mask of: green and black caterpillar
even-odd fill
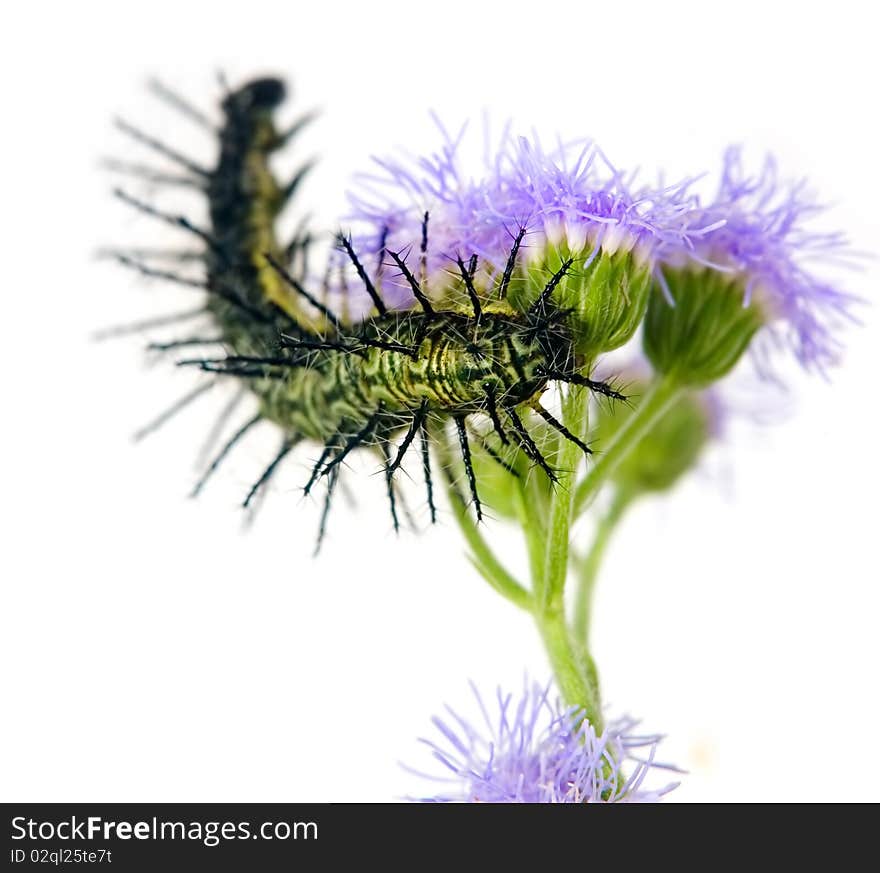
[[[478,275],[477,255],[463,253],[454,260],[457,288],[439,298],[428,293],[425,277],[414,274],[401,252],[382,249],[378,254],[379,269],[370,274],[349,238],[339,235],[336,245],[372,302],[372,312],[354,324],[334,313],[319,293],[309,290],[307,272],[292,265],[308,242],[303,232],[286,246],[276,236],[277,220],[303,177],[300,171],[288,184],[280,184],[270,166],[271,155],[291,140],[304,121],[281,133],[274,116],[286,93],[281,80],[266,77],[228,93],[222,104],[219,157],[213,169],[206,169],[131,125],[120,123],[128,134],[185,169],[185,181],[203,189],[208,199],[211,227],[201,228],[184,216],[164,212],[120,190],[115,193],[129,205],[188,234],[199,243],[205,278],[194,279],[152,267],[137,253],[115,252],[116,260],[145,274],[205,289],[205,310],[217,328],[216,337],[190,337],[163,346],[217,346],[223,353],[188,358],[178,363],[241,381],[258,399],[258,412],[235,431],[206,469],[196,492],[251,428],[261,421],[273,422],[284,434],[280,449],[245,498],[246,507],[266,485],[290,451],[301,441],[319,442],[323,448],[304,487],[307,494],[321,481],[327,488],[319,544],[342,464],[351,452],[366,447],[380,454],[394,527],[399,527],[394,477],[409,449],[419,450],[432,522],[436,519],[432,473],[432,435],[454,427],[474,511],[479,520],[482,510],[471,450],[472,439],[501,464],[508,465],[493,445],[517,448],[552,481],[556,474],[530,432],[528,418],[532,412],[588,454],[591,449],[541,405],[540,398],[552,381],[577,384],[608,397],[623,398],[613,387],[583,376],[565,310],[553,304],[554,291],[573,263],[564,260],[540,292],[526,301],[508,294],[526,228],[514,235],[505,269],[488,286]],[[382,270],[396,269],[412,290],[413,308],[390,310],[382,297]],[[197,110],[160,85],[159,94],[199,123],[208,123]],[[418,245],[423,258],[428,247],[430,214],[425,213]],[[472,427],[471,417],[481,418],[481,429]],[[441,462],[444,476],[453,473]]]

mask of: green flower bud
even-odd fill
[[[571,258],[572,263],[554,290],[552,299],[556,307],[570,312],[569,321],[575,341],[575,352],[588,360],[595,360],[599,354],[619,348],[632,338],[645,315],[651,284],[651,267],[637,248],[610,252],[603,249],[591,257],[589,248],[572,252],[565,237],[559,243],[535,248],[523,268],[525,282],[511,287],[510,302],[516,309],[525,310],[544,290],[550,278]]]
[[[678,397],[615,468],[612,478],[620,490],[632,496],[645,493],[666,491],[673,487],[685,473],[694,467],[703,449],[713,434],[714,426],[712,405],[705,393],[685,392]],[[645,386],[633,385],[629,390],[633,400],[632,404],[601,405],[597,415],[593,438],[597,450],[601,451],[602,446],[610,444],[616,433],[633,413],[638,404],[638,395],[643,392]]]
[[[657,371],[683,385],[697,387],[709,385],[727,374],[737,363],[758,329],[769,319],[762,308],[760,296],[756,294],[746,303],[743,280],[713,269],[667,268],[662,271],[674,304],[669,299],[659,284],[655,282],[647,307],[643,342],[645,354]]]

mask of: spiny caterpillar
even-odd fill
[[[522,226],[513,236],[505,268],[489,283],[478,277],[478,256],[463,252],[452,261],[458,292],[438,297],[429,294],[424,268],[416,276],[402,251],[378,251],[378,267],[371,276],[348,237],[338,236],[338,247],[371,300],[372,312],[356,323],[348,323],[307,287],[306,270],[291,266],[308,245],[308,235],[299,234],[286,246],[276,238],[276,220],[296,189],[304,171],[282,186],[270,168],[270,157],[301,129],[304,119],[282,134],[273,117],[286,92],[280,79],[255,80],[224,97],[217,166],[207,170],[133,126],[120,121],[120,127],[141,143],[184,168],[187,182],[206,191],[211,227],[205,230],[184,216],[161,211],[118,189],[115,194],[127,204],[190,235],[202,245],[203,280],[149,267],[136,252],[114,251],[117,261],[146,275],[195,286],[206,291],[205,310],[217,327],[217,336],[188,338],[159,345],[163,349],[216,344],[224,354],[188,358],[177,363],[242,381],[258,398],[258,413],[239,426],[207,468],[195,488],[196,494],[240,440],[260,421],[271,421],[284,432],[281,447],[243,501],[248,506],[294,446],[306,439],[324,446],[304,488],[308,494],[321,479],[327,483],[318,541],[323,537],[330,503],[343,462],[354,450],[368,446],[381,454],[394,528],[399,526],[393,476],[418,436],[431,520],[436,521],[431,462],[431,436],[453,423],[476,517],[483,518],[469,440],[476,438],[492,457],[505,464],[483,434],[469,427],[469,416],[480,416],[493,432],[495,444],[519,449],[554,482],[556,475],[531,434],[523,416],[529,409],[588,454],[591,449],[541,405],[540,398],[551,381],[582,385],[609,398],[623,399],[610,385],[584,377],[564,310],[554,306],[554,291],[573,264],[565,259],[537,296],[522,302],[508,294],[526,229]],[[381,296],[382,271],[396,268],[411,290],[416,306],[407,310],[390,310]],[[159,94],[191,118],[207,125],[203,115],[168,89],[156,85]],[[428,249],[430,214],[425,213],[418,245],[423,264]],[[129,165],[127,169],[160,181],[169,177]],[[168,411],[175,412],[200,393],[198,388]],[[444,475],[454,475],[445,462]]]

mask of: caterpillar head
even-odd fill
[[[286,94],[286,87],[282,80],[275,78],[264,78],[255,80],[228,95],[222,105],[225,112],[232,115],[245,115],[255,110],[264,110],[269,111],[275,109],[284,101]]]
[[[276,131],[273,119],[273,111],[285,100],[286,88],[281,79],[265,78],[253,81],[228,95],[221,105],[228,121],[223,136],[223,149],[243,154],[268,153],[277,148],[283,141]],[[227,185],[231,184],[229,179],[221,179]]]

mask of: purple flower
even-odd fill
[[[806,192],[804,184],[780,180],[774,160],[768,159],[759,175],[750,177],[743,169],[740,149],[732,146],[725,154],[720,184],[714,197],[703,198],[694,192],[696,177],[669,186],[645,184],[614,166],[591,140],[544,148],[537,137],[513,137],[507,130],[496,147],[485,137],[483,162],[476,175],[466,172],[461,154],[466,127],[453,137],[437,122],[443,135],[440,148],[428,156],[403,159],[374,159],[379,172],[360,176],[356,190],[349,192],[356,247],[373,264],[392,307],[407,307],[414,300],[406,279],[395,269],[385,269],[385,251],[399,252],[434,295],[441,294],[460,277],[454,261],[477,255],[482,266],[474,280],[487,289],[506,263],[515,238],[524,227],[517,281],[524,278],[533,298],[564,257],[575,256],[575,267],[558,291],[556,302],[578,312],[578,331],[596,340],[592,353],[610,350],[630,338],[644,310],[645,290],[653,276],[671,306],[684,294],[676,278],[707,269],[706,293],[727,276],[752,316],[743,319],[743,348],[750,346],[762,365],[771,346],[789,347],[803,366],[821,371],[838,360],[841,347],[838,331],[856,299],[813,270],[817,260],[829,265],[850,263],[853,255],[843,234],[816,232],[808,224],[825,210]],[[620,259],[631,254],[603,289],[589,285],[589,273],[599,255]],[[618,321],[601,322],[600,313],[619,306]],[[422,252],[424,214],[428,213],[426,250]],[[618,300],[622,287],[628,304],[629,312]],[[581,339],[582,352],[590,346],[590,339]]]
[[[381,172],[357,177],[357,188],[348,194],[353,208],[348,218],[362,229],[356,240],[361,251],[380,253],[383,246],[418,258],[425,212],[429,212],[426,272],[431,278],[451,269],[456,258],[477,255],[489,276],[504,267],[519,228],[527,229],[521,250],[524,259],[541,257],[547,245],[557,246],[564,242],[569,251],[587,262],[600,253],[633,252],[637,264],[651,263],[660,245],[684,246],[689,228],[688,217],[694,203],[685,183],[663,188],[636,185],[634,177],[619,172],[592,141],[561,144],[546,151],[537,138],[513,137],[506,130],[491,159],[487,135],[481,177],[466,174],[460,154],[465,127],[453,138],[437,123],[444,137],[440,148],[428,157],[402,159],[373,159]],[[397,279],[396,286],[404,290],[405,283]]]
[[[809,227],[810,220],[826,211],[806,190],[805,183],[780,180],[775,161],[768,157],[759,176],[748,176],[743,168],[741,148],[732,146],[725,154],[721,179],[716,196],[706,204],[698,204],[690,214],[690,228],[682,234],[681,244],[671,241],[662,244],[659,257],[670,268],[702,267],[728,274],[743,287],[743,306],[755,303],[763,310],[767,329],[761,333],[775,345],[790,348],[803,367],[822,370],[838,361],[841,345],[837,332],[844,320],[854,320],[850,311],[856,299],[811,270],[814,263],[850,265],[854,256],[843,234],[816,232]],[[766,357],[766,346],[757,348],[761,356]],[[676,296],[666,285],[666,293]],[[657,276],[666,284],[662,273]]]
[[[448,719],[432,719],[441,737],[436,740],[422,739],[448,773],[441,776],[418,775],[448,784],[448,790],[434,796],[421,799],[427,802],[573,803],[602,802],[655,802],[679,784],[670,782],[658,788],[646,787],[647,778],[656,770],[675,770],[654,760],[660,737],[634,733],[638,723],[626,717],[609,723],[600,737],[578,714],[578,710],[565,708],[548,700],[549,687],[527,686],[520,700],[497,691],[497,713],[492,715],[473,685],[482,724],[471,723],[447,707]]]

